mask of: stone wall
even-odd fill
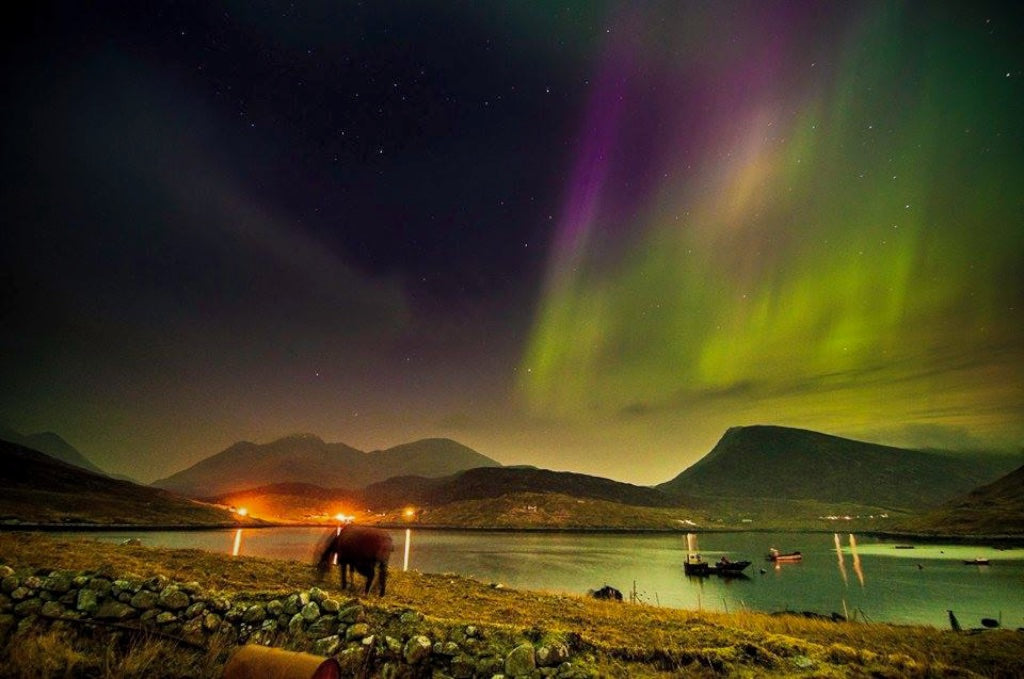
[[[173,582],[163,576],[141,579],[108,572],[49,571],[23,574],[0,565],[0,643],[6,646],[12,637],[63,620],[129,629],[149,630],[193,646],[207,647],[215,641],[224,646],[253,643],[337,657],[346,676],[487,678],[498,677],[556,677],[570,679],[594,676],[579,656],[579,637],[547,634],[539,630],[511,630],[473,625],[450,625],[434,621],[413,610],[388,608],[385,598],[380,605],[367,606],[357,598],[335,599],[317,586],[285,596],[258,595],[235,599],[207,591],[197,582]]]

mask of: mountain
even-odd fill
[[[1010,535],[1024,535],[1024,465],[1014,471],[987,485],[977,488],[964,496],[944,504],[938,508],[906,522],[901,528],[908,531],[937,534]]]
[[[24,435],[6,428],[0,428],[0,440],[11,442],[43,453],[53,458],[95,473],[107,475],[107,473],[94,464],[80,452],[57,434],[50,432],[37,433],[29,435]]]
[[[568,472],[560,472],[530,467],[473,468],[442,479],[394,478],[365,488],[361,494],[369,507],[381,509],[391,508],[401,504],[431,505],[436,506],[456,502],[492,498],[517,493],[557,494],[578,498],[601,500],[634,506],[659,507],[680,506],[680,501],[656,489],[619,482],[600,477]]]
[[[471,469],[441,478],[403,476],[372,484],[360,490],[328,489],[313,485],[296,483],[275,484],[222,495],[216,498],[217,503],[246,507],[251,514],[272,520],[333,523],[335,513],[355,514],[357,522],[378,522],[403,523],[410,520],[405,510],[413,508],[416,522],[422,525],[439,525],[484,528],[569,528],[679,528],[689,518],[703,518],[657,490],[580,474],[525,467],[491,467]]]
[[[970,457],[911,450],[862,442],[805,430],[775,426],[732,427],[705,457],[673,479],[655,487],[674,497],[695,496],[709,498],[761,498],[795,500],[812,500],[836,503],[845,502],[900,509],[921,509],[935,506],[999,476],[1007,470],[1007,459],[992,456]]]
[[[341,443],[327,443],[315,435],[299,433],[267,444],[241,442],[167,478],[156,481],[152,485],[193,497],[211,497],[271,484],[286,483],[310,483],[323,487],[357,489],[395,475],[444,476],[473,467],[499,466],[498,462],[450,439],[425,439],[387,449],[366,453]]]
[[[111,478],[82,469],[16,443],[0,440],[0,520],[9,524],[39,523],[46,524],[108,524],[197,526],[230,525],[238,523],[237,517],[225,510],[176,496],[169,492]]]

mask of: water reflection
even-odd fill
[[[837,556],[839,570],[844,584],[848,584],[848,580],[841,543],[841,539],[838,533],[834,533],[834,539],[835,549]]]
[[[853,562],[853,568],[855,573],[862,588],[864,587],[865,581],[860,559],[857,549],[857,545],[855,537],[853,534],[849,534],[849,542],[851,550]]]
[[[231,556],[238,556],[240,551],[241,542],[242,534],[242,529],[238,528],[235,533],[233,545],[231,552]]]

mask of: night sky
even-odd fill
[[[338,2],[30,3],[4,22],[2,48],[2,179],[0,193],[0,424],[23,433],[55,430],[103,468],[147,481],[173,473],[240,440],[263,442],[302,431],[371,451],[428,436],[450,436],[505,464],[529,464],[641,483],[664,482],[707,452],[730,425],[781,424],[895,445],[1019,449],[1024,441],[1024,11],[1002,2]]]

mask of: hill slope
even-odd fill
[[[5,523],[112,524],[149,525],[221,525],[237,523],[235,516],[226,510],[194,502],[167,492],[90,472],[14,443],[2,441],[0,447],[0,517]]]
[[[46,454],[50,457],[97,474],[109,475],[104,471],[94,464],[88,458],[57,434],[50,432],[46,432],[24,435],[9,429],[3,428],[0,432],[0,439]]]
[[[938,534],[1024,535],[1024,465],[992,483],[975,489],[965,496],[952,501],[924,515],[906,522],[901,528],[911,531]]]
[[[410,498],[417,504],[427,504],[435,506],[462,501],[493,498],[515,493],[559,494],[572,497],[607,501],[636,506],[659,507],[679,506],[680,501],[655,489],[577,473],[554,471],[529,467],[502,467],[498,468],[475,468],[444,478],[424,483],[421,479],[396,478],[365,488],[362,494],[370,507],[383,508],[394,506],[400,497]]]
[[[881,507],[919,509],[932,507],[968,491],[1005,473],[1006,459],[977,459],[877,445],[804,430],[774,426],[749,426],[729,429],[708,455],[670,481],[659,485],[658,489],[674,497],[693,496],[724,498],[762,498],[856,503]]]
[[[497,462],[449,439],[426,439],[384,450],[366,453],[341,443],[327,443],[315,435],[302,434],[286,437],[264,445],[241,442],[167,478],[156,481],[152,485],[194,497],[211,497],[272,484],[287,483],[309,483],[324,487],[355,489],[397,475],[444,476],[472,467],[498,466]]]
[[[224,504],[247,507],[253,515],[287,521],[332,520],[336,512],[356,515],[358,520],[374,520],[382,514],[402,518],[405,508],[414,507],[421,522],[444,521],[446,525],[455,525],[496,527],[506,525],[513,517],[523,525],[536,526],[555,515],[574,518],[572,525],[609,526],[624,520],[615,514],[627,514],[637,527],[640,515],[655,517],[657,522],[644,527],[678,525],[667,522],[663,510],[679,508],[679,502],[657,490],[580,474],[523,467],[475,468],[439,479],[407,475],[372,484],[360,490],[328,489],[309,484],[281,483],[220,495],[216,500]],[[533,514],[515,517],[508,507],[521,508],[531,506]],[[455,515],[467,519],[463,525],[455,521]],[[583,509],[588,516],[584,521],[578,517]],[[556,522],[546,527],[565,526]],[[595,506],[607,508],[596,512]],[[602,524],[603,517],[612,523]]]

